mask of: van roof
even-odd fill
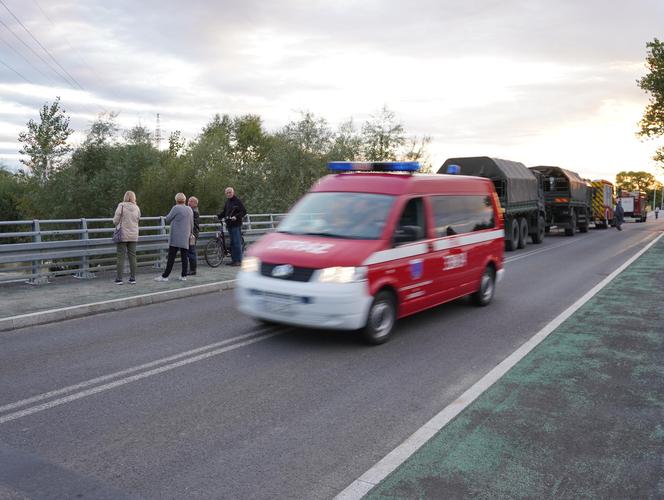
[[[411,175],[386,173],[350,173],[346,174],[326,175],[312,188],[312,192],[353,192],[394,195],[409,194],[427,194],[440,193],[453,194],[486,193],[492,191],[493,185],[490,180],[478,177],[437,174],[415,174]]]

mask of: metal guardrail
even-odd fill
[[[0,221],[0,284],[9,282],[26,281],[32,284],[46,283],[50,277],[61,275],[72,275],[82,279],[93,278],[95,272],[114,269],[116,265],[116,244],[111,240],[114,227],[111,218],[7,221]],[[166,259],[170,226],[166,225],[163,217],[141,217],[137,250],[137,265],[163,268]],[[246,216],[243,225],[243,234],[247,244],[254,242],[263,234],[274,230],[285,214],[251,214]],[[217,217],[213,215],[201,215],[199,239],[196,250],[201,255],[208,241],[214,237],[220,226]]]

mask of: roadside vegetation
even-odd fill
[[[325,119],[303,111],[300,118],[275,131],[267,131],[259,115],[215,115],[194,140],[186,141],[178,131],[169,135],[167,148],[158,149],[151,131],[140,125],[125,131],[118,130],[113,112],[100,115],[89,127],[84,141],[77,146],[70,145],[69,138],[73,132],[60,98],[41,107],[38,121],[30,120],[25,131],[19,135],[25,168],[14,173],[0,165],[0,220],[50,218],[109,217],[127,189],[135,190],[144,215],[166,214],[172,203],[173,194],[179,191],[198,196],[202,213],[215,213],[223,204],[224,187],[233,185],[252,213],[284,212],[324,174],[327,160],[420,160],[427,171],[431,170],[427,152],[430,137],[409,136],[393,111],[385,107],[359,126],[351,119],[334,130]],[[664,43],[656,38],[646,44],[647,51],[645,63],[648,73],[636,83],[649,97],[637,134],[645,139],[660,140],[664,135]],[[652,207],[653,190],[661,191],[662,186],[651,173],[643,171],[621,171],[616,176],[616,189],[646,191]],[[664,169],[664,146],[660,146],[652,158]]]
[[[106,217],[110,216],[126,190],[136,191],[143,215],[159,215],[167,213],[173,203],[173,195],[179,191],[199,197],[201,213],[216,213],[223,206],[225,186],[233,185],[251,213],[283,213],[325,173],[327,162],[333,160],[419,160],[429,170],[426,148],[430,138],[408,136],[394,113],[386,106],[359,127],[350,119],[334,131],[326,120],[307,112],[301,113],[300,118],[275,131],[266,130],[259,115],[215,115],[194,140],[186,141],[178,131],[169,135],[167,148],[157,149],[152,131],[140,125],[122,132],[115,123],[115,113],[103,113],[90,125],[83,143],[74,147],[67,142],[72,131],[65,109],[58,98],[42,107],[38,121],[30,120],[20,136],[23,169],[16,173],[0,168],[0,220]]]

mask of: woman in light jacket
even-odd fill
[[[114,225],[121,228],[121,241],[117,243],[117,263],[115,284],[123,285],[123,276],[125,252],[128,256],[130,269],[129,284],[136,284],[136,249],[139,233],[139,222],[141,214],[140,209],[136,203],[136,194],[132,191],[127,191],[124,195],[123,202],[119,203],[116,209],[113,221]]]
[[[184,193],[177,193],[175,197],[176,204],[165,218],[165,223],[170,224],[169,245],[167,263],[166,268],[163,274],[155,278],[155,281],[168,281],[168,276],[172,270],[177,253],[180,252],[182,270],[179,279],[183,281],[187,280],[188,262],[187,251],[189,247],[189,239],[193,232],[193,211],[189,206],[185,205],[186,197]]]

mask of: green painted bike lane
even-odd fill
[[[664,498],[664,237],[660,240],[579,309],[483,394],[366,495],[367,499],[424,498]]]

